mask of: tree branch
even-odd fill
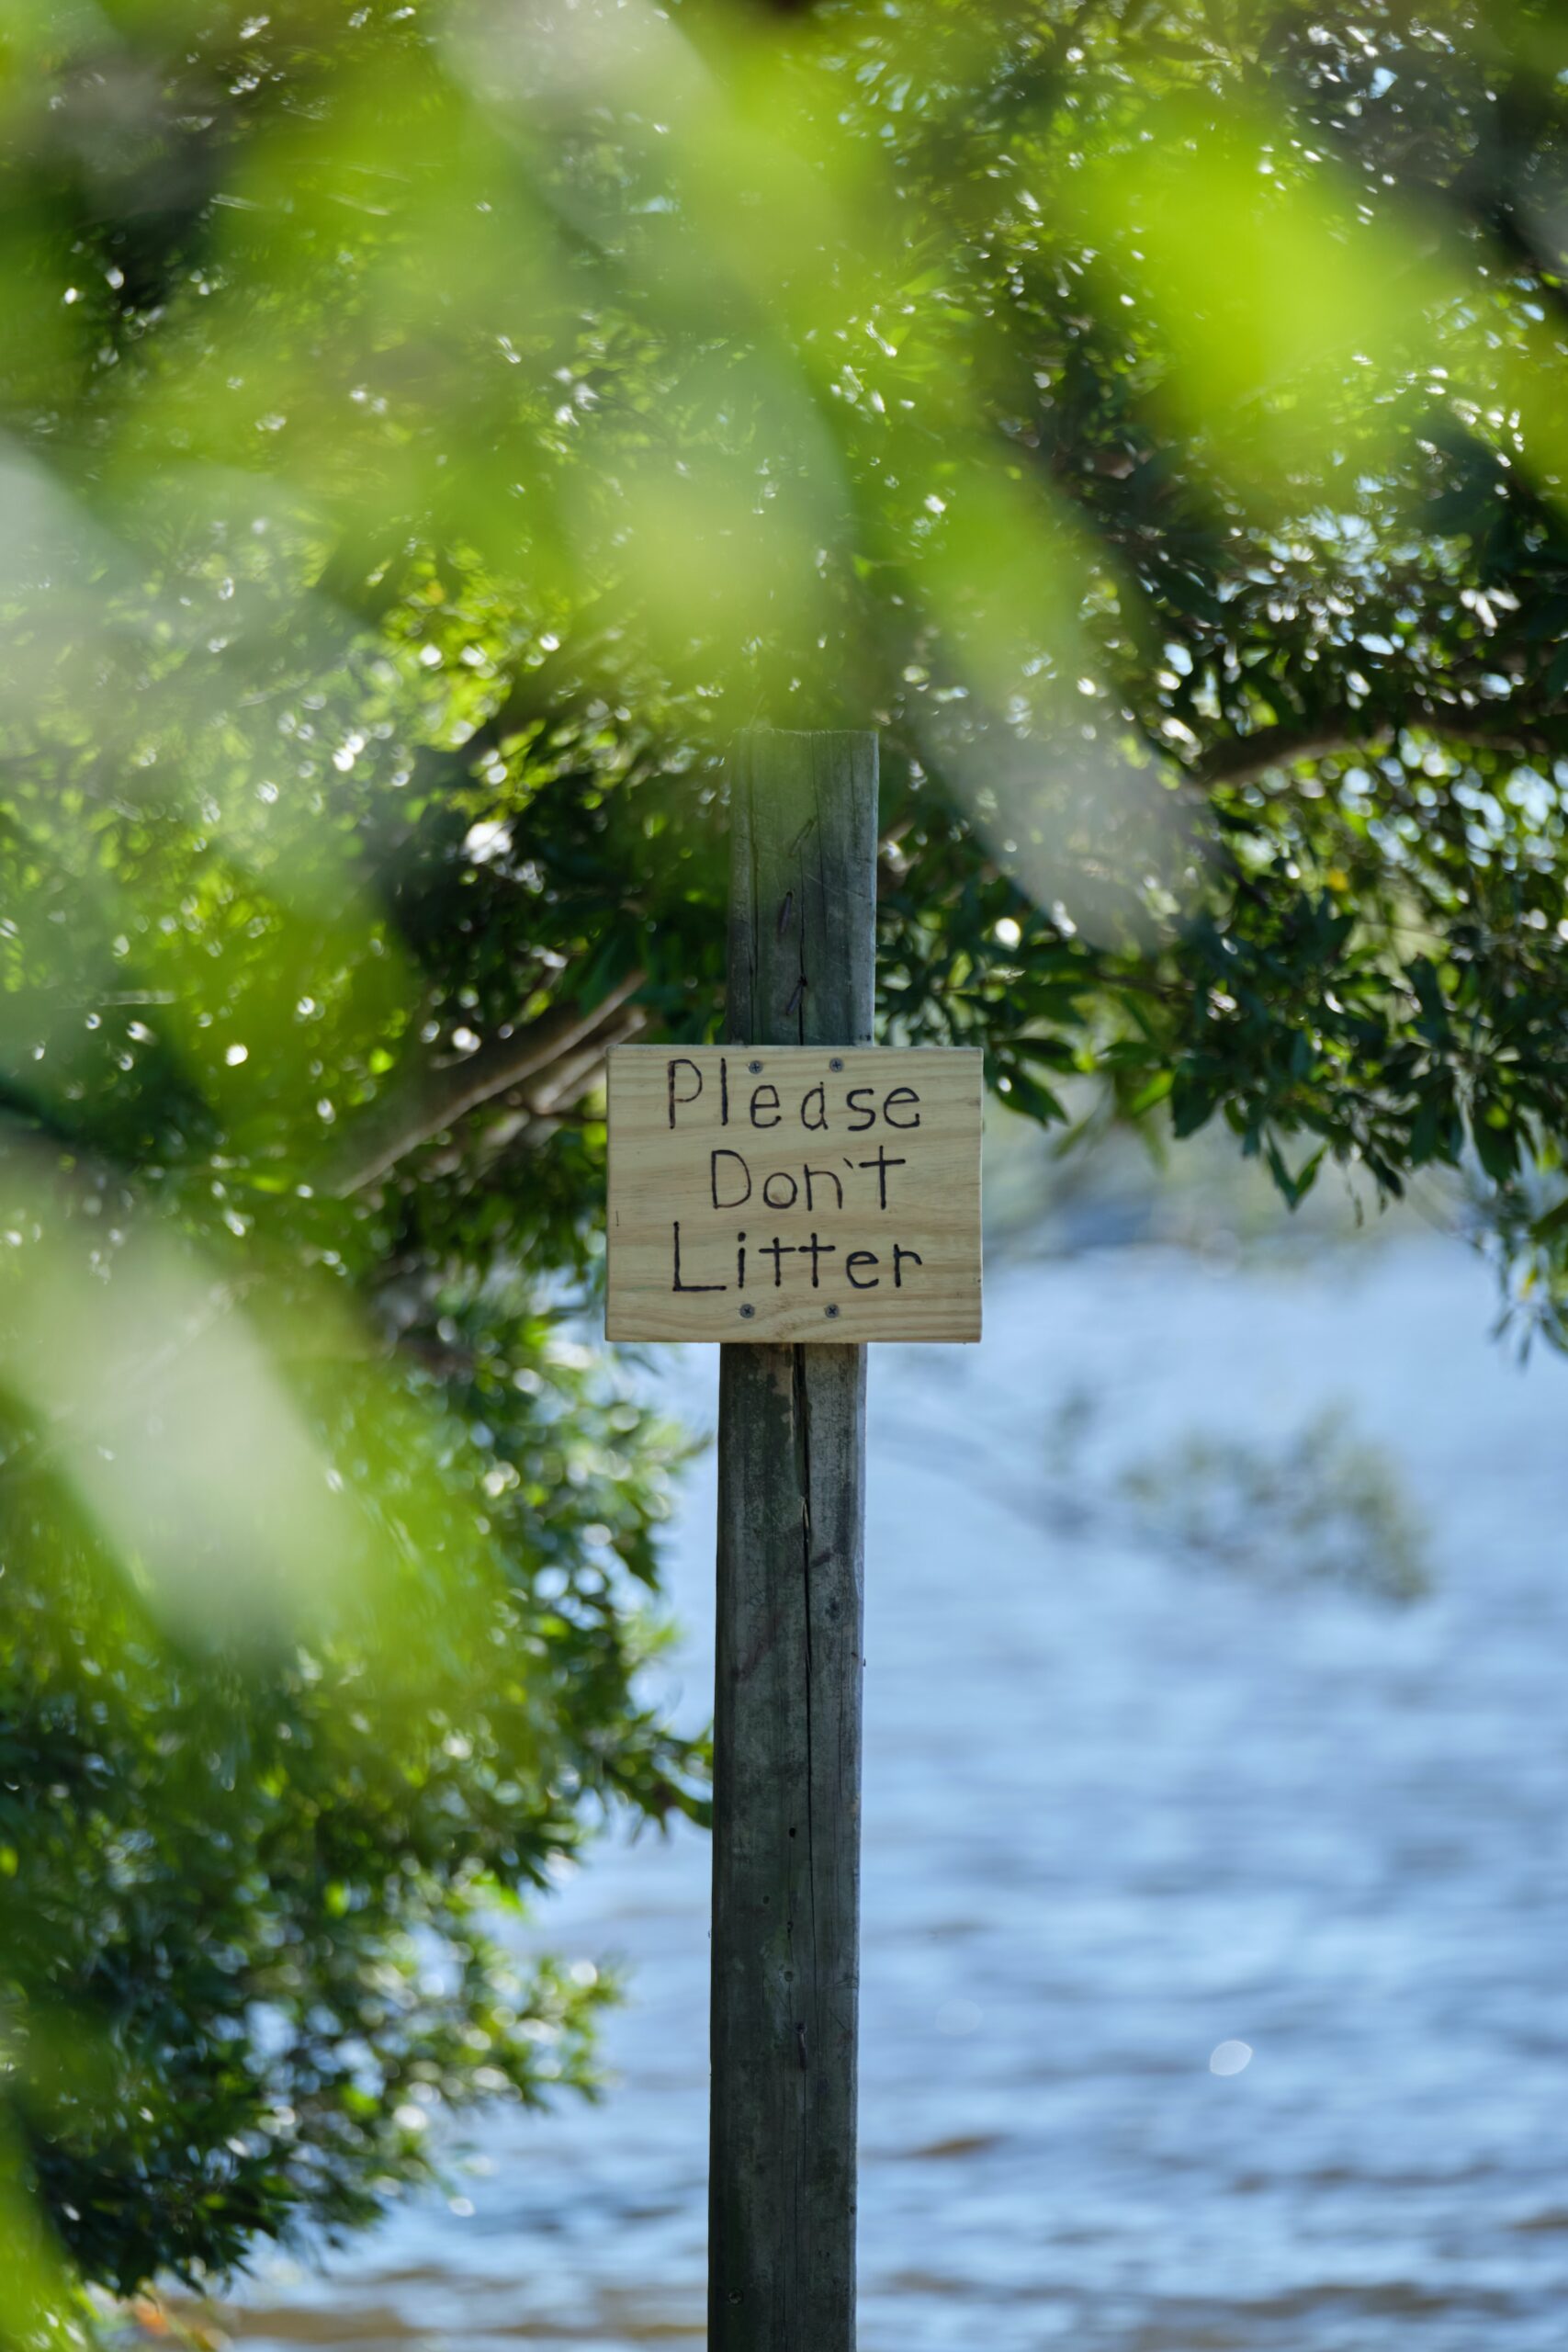
[[[645,973],[636,969],[592,1006],[558,1005],[510,1037],[495,1039],[461,1061],[433,1069],[368,1110],[344,1136],[327,1187],[344,1197],[388,1174],[398,1161],[486,1101],[540,1074],[586,1043],[609,1023],[645,980]]]
[[[648,1025],[649,1011],[638,1005],[627,1005],[615,1013],[579,1046],[559,1056],[520,1090],[520,1101],[487,1124],[481,1143],[479,1175],[485,1175],[517,1142],[544,1139],[560,1122],[562,1116],[601,1080],[608,1049],[636,1036]],[[457,1141],[434,1156],[430,1165],[435,1175],[452,1174],[467,1155]]]
[[[630,1041],[648,1025],[648,1013],[643,1007],[628,1005],[586,1041],[581,1048],[561,1057],[527,1088],[525,1098],[531,1114],[542,1117],[574,1104],[593,1088],[603,1074],[607,1052],[611,1046]]]
[[[1415,729],[1480,749],[1496,750],[1523,760],[1555,759],[1568,753],[1568,721],[1560,724],[1511,720],[1499,707],[1474,707],[1416,697],[1400,714],[1336,714],[1314,722],[1287,722],[1266,726],[1212,746],[1186,773],[1187,782],[1201,788],[1249,783],[1270,769],[1332,754],[1366,750],[1405,729]]]

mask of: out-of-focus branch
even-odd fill
[[[568,1058],[592,1043],[592,1062],[603,1057],[607,1031],[647,977],[639,969],[626,976],[593,1006],[558,1005],[509,1037],[495,1039],[464,1059],[429,1070],[365,1114],[345,1135],[328,1181],[330,1189],[344,1197],[387,1175],[400,1159],[486,1102],[515,1087],[563,1068]]]
[[[478,1172],[482,1176],[515,1145],[530,1148],[547,1139],[566,1113],[602,1080],[607,1050],[634,1037],[648,1025],[649,1013],[642,1006],[626,1005],[581,1046],[546,1067],[524,1088],[514,1104],[489,1121],[484,1129]],[[457,1146],[434,1157],[433,1173],[447,1175],[460,1165],[466,1154]]]
[[[1247,783],[1273,768],[1288,766],[1303,760],[1370,749],[1404,729],[1416,729],[1480,749],[1496,750],[1522,760],[1560,758],[1568,752],[1568,718],[1560,724],[1513,718],[1498,706],[1477,707],[1416,697],[1398,713],[1337,713],[1313,722],[1286,722],[1267,726],[1213,746],[1185,774],[1190,784],[1202,788]]]

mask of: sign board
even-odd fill
[[[974,1341],[981,1332],[980,1165],[982,1121],[982,1053],[960,1048],[690,1047],[620,1046],[609,1053],[608,1336],[611,1340],[752,1342]]]

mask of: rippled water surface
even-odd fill
[[[1568,1366],[1539,1360],[1522,1376],[1487,1335],[1494,1303],[1480,1268],[1436,1241],[1328,1255],[1305,1271],[1207,1272],[1194,1259],[1145,1248],[1014,1270],[992,1282],[981,1349],[874,1352],[868,1590],[862,2206],[862,2352],[1561,2352],[1568,2335],[1568,1888],[1562,1850],[1568,1804]],[[274,2267],[256,2278],[232,2324],[250,2352],[310,2342],[384,2352],[488,2352],[541,2342],[608,2351],[703,2341],[706,1850],[689,1836],[599,1855],[541,1923],[553,1947],[626,1962],[634,1996],[610,2030],[619,2085],[603,2107],[483,2126],[466,2213],[439,2201],[408,2211],[321,2276]],[[1280,1589],[1170,1556],[1115,1501],[1117,1469],[1199,1429],[1281,1438],[1336,1398],[1395,1456],[1428,1521],[1436,1597],[1402,1611],[1321,1589]],[[713,1498],[707,1469],[693,1477],[672,1560],[688,1711],[705,1707]],[[676,1372],[683,1410],[711,1419],[713,1361],[693,1350]],[[1071,1394],[1090,1405],[1081,1453],[1064,1466],[1048,1434]],[[1210,2071],[1224,2041],[1251,2047],[1242,2072]]]

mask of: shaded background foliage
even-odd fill
[[[578,0],[416,6],[25,6],[3,28],[0,654],[0,1072],[6,1122],[5,1988],[8,2227],[29,2264],[17,2340],[66,2324],[63,2259],[121,2289],[163,2265],[222,2267],[257,2230],[355,2221],[423,2165],[427,2109],[584,2075],[590,1988],[549,1972],[513,1985],[482,1917],[574,1847],[594,1800],[695,1806],[701,1759],[650,1722],[634,1689],[670,1440],[560,1329],[598,1280],[603,1052],[619,1037],[713,1035],[722,985],[724,745],[740,725],[876,724],[884,742],[880,1013],[888,1038],[979,1043],[998,1095],[1049,1124],[1071,1079],[1162,1133],[1224,1118],[1292,1199],[1337,1162],[1393,1193],[1427,1164],[1465,1170],[1527,1325],[1563,1332],[1563,770],[1567,734],[1562,28],[1546,7],[843,5],[798,10]]]

